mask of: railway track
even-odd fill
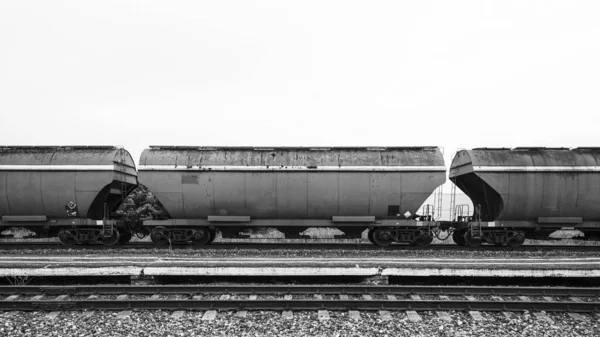
[[[425,247],[397,244],[385,247],[380,247],[367,243],[275,243],[271,242],[267,243],[243,242],[219,242],[204,246],[183,245],[163,246],[157,246],[152,243],[139,242],[113,246],[106,246],[99,244],[80,246],[65,246],[58,242],[0,242],[0,250],[30,249],[30,250],[53,249],[84,249],[99,250],[122,249],[188,249],[203,250],[212,249],[219,250],[242,249],[298,249],[333,250],[337,249],[346,250],[421,250],[439,249],[458,251],[487,250],[485,251],[527,251],[550,250],[568,250],[573,251],[596,250],[600,250],[600,245],[525,245],[517,247],[485,245],[475,248],[467,246],[460,246],[453,244],[435,244]]]
[[[439,311],[458,310],[481,311],[500,311],[593,312],[600,313],[600,288],[503,287],[443,286],[387,286],[341,285],[327,286],[319,285],[305,286],[241,285],[213,286],[123,286],[0,286],[0,294],[8,297],[0,300],[0,311],[109,310],[374,310]]]

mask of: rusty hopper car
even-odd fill
[[[58,236],[61,242],[68,245],[79,243],[98,242],[113,244],[119,241],[128,241],[131,236],[125,229],[122,222],[108,219],[108,214],[118,208],[125,196],[137,186],[137,173],[133,159],[125,149],[109,146],[80,146],[60,147],[38,146],[0,147],[0,231],[12,227],[23,227],[35,232],[38,237],[51,237]]]
[[[217,229],[226,237],[239,237],[239,233],[249,227],[275,227],[289,238],[298,238],[304,230],[311,227],[336,227],[350,238],[359,238],[365,229],[370,228],[369,237],[374,244],[385,245],[397,241],[424,244],[431,242],[431,227],[435,225],[430,214],[426,217],[415,215],[419,208],[437,187],[445,182],[446,176],[442,152],[436,147],[333,147],[319,148],[297,147],[190,147],[152,146],[142,152],[139,165],[139,180],[155,194],[170,215],[170,219],[165,221],[151,220],[144,222],[144,227],[152,229],[151,237],[154,242],[193,242],[197,244],[208,244],[213,240]]]
[[[517,246],[523,243],[525,238],[546,238],[555,230],[568,228],[581,230],[588,236],[597,236],[600,228],[600,148],[521,148],[509,149],[475,148],[477,149],[459,151],[452,162],[449,178],[464,192],[469,196],[475,207],[474,215],[465,221],[465,226],[456,228],[454,235],[456,243],[477,246],[484,242]]]

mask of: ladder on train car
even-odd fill
[[[457,221],[456,196],[456,184],[452,183],[451,184],[450,203],[451,217],[451,221]]]
[[[434,192],[434,197],[433,214],[431,215],[434,215],[432,220],[439,220],[442,215],[443,190],[443,185],[440,185]]]
[[[103,228],[103,237],[106,238],[108,237],[112,237],[113,233],[113,228],[112,223],[108,221],[108,208],[106,202],[104,205],[104,215],[102,224]]]

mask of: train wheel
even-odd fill
[[[464,239],[465,231],[461,230],[456,230],[458,231],[454,231],[452,235],[453,240],[457,245],[461,246],[465,246],[466,244],[465,237]]]
[[[369,242],[373,244],[373,245],[377,245],[376,244],[373,239],[373,232],[376,230],[374,229],[369,229],[367,235]]]
[[[196,230],[195,229],[192,235],[192,240],[191,240],[194,245],[204,245],[208,244],[211,240],[211,232],[206,228],[200,228]]]
[[[128,243],[131,239],[132,237],[132,233],[126,230],[120,231],[120,236],[118,242],[120,244],[124,244]]]
[[[150,235],[151,241],[155,243],[158,246],[163,246],[169,244],[169,239],[167,235],[166,229],[163,227],[156,227],[151,231]]]
[[[210,239],[208,243],[206,244],[209,244],[213,242],[215,240],[217,233],[215,229],[209,229],[210,235]]]
[[[518,247],[522,245],[524,243],[525,239],[525,233],[521,231],[513,231],[508,234],[507,241],[507,245],[511,246],[512,247]]]
[[[59,232],[58,235],[59,240],[63,245],[68,246],[72,246],[78,243],[74,234],[71,230],[62,228]]]
[[[391,233],[388,229],[382,228],[378,228],[373,231],[372,237],[374,244],[381,247],[388,246],[393,242],[393,238]]]
[[[119,231],[115,228],[113,226],[112,235],[109,237],[101,237],[100,239],[101,243],[107,246],[111,246],[117,244],[115,243],[119,242],[120,236]]]
[[[467,230],[465,234],[464,235],[464,239],[467,245],[468,245],[471,247],[480,247],[482,243],[482,239],[477,239],[473,238],[472,234],[470,230]]]

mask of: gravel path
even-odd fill
[[[173,320],[171,311],[142,311],[130,313],[128,317],[119,316],[119,312],[94,312],[90,317],[84,312],[63,312],[53,319],[49,318],[47,312],[20,312],[14,315],[0,312],[0,336],[179,336],[329,336],[517,336],[600,336],[599,317],[588,314],[582,314],[586,321],[579,321],[565,313],[547,313],[552,323],[537,318],[528,312],[514,313],[512,318],[505,317],[503,313],[491,312],[482,312],[485,321],[475,321],[468,312],[449,312],[452,321],[447,322],[440,319],[435,312],[419,312],[422,322],[410,322],[405,312],[399,311],[391,311],[391,321],[382,321],[380,314],[374,311],[361,312],[360,322],[351,319],[348,312],[340,311],[330,311],[328,320],[319,321],[317,312],[309,311],[294,311],[291,319],[281,318],[281,312],[271,311],[248,311],[246,318],[238,317],[235,311],[219,312],[213,321],[202,321],[203,312],[185,312],[182,318]]]

